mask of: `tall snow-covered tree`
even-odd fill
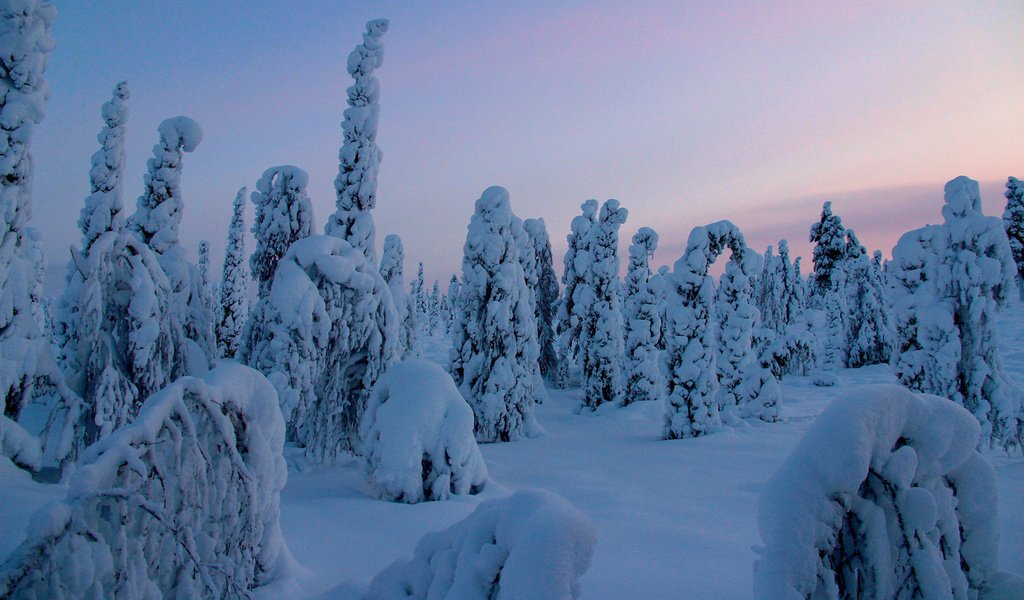
[[[598,220],[590,230],[589,253],[590,260],[582,288],[578,287],[577,303],[584,307],[580,342],[583,347],[581,376],[583,392],[582,403],[585,408],[595,409],[606,402],[621,403],[623,390],[621,369],[624,352],[624,339],[620,293],[618,249],[618,230],[627,219],[628,211],[620,206],[617,200],[612,199],[605,202],[602,206]]]
[[[834,288],[833,272],[839,268],[847,254],[846,243],[846,231],[840,218],[832,213],[831,202],[824,202],[819,221],[810,227],[809,241],[814,244],[813,255],[814,270],[811,276],[812,286],[812,295],[817,298],[823,298],[825,291]]]
[[[432,336],[442,330],[442,297],[440,289],[440,282],[435,280],[432,287],[431,293],[428,300],[429,309],[428,322],[428,330]]]
[[[258,341],[247,356],[247,363],[265,374],[277,390],[282,410],[288,423],[288,437],[304,446],[307,457],[317,462],[332,462],[358,447],[358,426],[370,392],[377,380],[399,357],[399,323],[388,285],[362,252],[335,236],[313,235],[296,241],[278,264],[271,291],[257,306],[252,319],[253,339]]]
[[[249,313],[249,283],[245,249],[245,203],[248,189],[242,186],[237,193],[233,203],[232,218],[229,227],[221,280],[219,291],[219,316],[216,331],[219,354],[226,358],[234,358],[239,349],[243,329]]]
[[[417,316],[413,297],[404,290],[404,248],[400,237],[395,234],[390,234],[385,237],[383,251],[380,266],[380,272],[391,292],[392,297],[401,326],[399,330],[399,344],[402,357],[417,356],[419,351]]]
[[[459,300],[461,285],[457,275],[453,274],[449,282],[446,296],[448,300],[450,313],[449,318],[449,335],[452,329],[458,318],[460,311]]]
[[[256,208],[254,223],[252,229],[256,242],[256,247],[250,259],[251,271],[258,288],[259,299],[264,298],[270,291],[277,265],[294,241],[312,235],[314,228],[314,216],[311,202],[306,193],[308,174],[298,167],[286,165],[268,168],[257,183],[257,189],[252,194],[251,199]]]
[[[1020,447],[1024,438],[1019,391],[1003,374],[994,315],[1007,301],[1013,285],[1016,267],[1001,220],[983,215],[978,182],[962,176],[947,182],[944,192],[943,223],[905,233],[894,248],[891,273],[898,337],[894,366],[901,383],[913,389],[946,397],[965,407],[981,424],[982,446]]]
[[[418,322],[422,323],[426,323],[428,316],[429,310],[427,294],[425,289],[424,272],[424,266],[422,262],[418,262],[417,273],[416,279],[411,283],[411,292],[414,301]]]
[[[512,225],[513,237],[517,247],[516,254],[523,273],[525,283],[528,291],[528,301],[531,313],[534,317],[535,325],[536,307],[536,292],[539,276],[537,269],[537,258],[532,239],[525,228],[524,221],[513,214]],[[531,367],[535,381],[533,388],[535,403],[542,404],[547,398],[546,389],[539,365],[539,345],[538,348],[538,362]],[[539,330],[535,332],[534,338],[538,340]]]
[[[376,19],[367,22],[362,44],[356,46],[348,57],[347,70],[355,81],[347,90],[348,99],[342,126],[344,141],[339,153],[339,172],[335,179],[336,203],[337,209],[327,222],[325,232],[345,240],[364,254],[370,263],[376,265],[375,242],[375,228],[371,213],[376,203],[377,179],[382,153],[376,144],[380,107],[380,85],[374,73],[383,63],[384,46],[380,39],[389,27],[388,19]]]
[[[108,231],[118,231],[123,228],[125,217],[122,198],[124,161],[125,161],[124,139],[128,114],[127,101],[130,97],[130,92],[125,81],[116,84],[110,100],[102,106],[101,113],[105,126],[98,135],[100,149],[93,155],[90,173],[90,192],[80,213],[78,225],[83,234],[80,246],[84,255],[96,238]]]
[[[538,353],[533,312],[529,301],[530,295],[518,256],[513,226],[514,220],[507,190],[496,186],[485,190],[475,204],[475,212],[469,224],[462,266],[462,283],[459,295],[460,312],[452,334],[453,343],[450,370],[463,395],[474,411],[476,438],[482,442],[508,441],[532,435],[536,426],[533,414],[535,375]]]
[[[564,269],[562,279],[564,294],[558,308],[557,331],[559,340],[560,372],[556,383],[563,385],[568,384],[570,365],[578,360],[581,348],[580,342],[582,323],[582,308],[577,306],[576,289],[583,281],[590,262],[589,233],[595,222],[598,206],[597,200],[591,199],[581,204],[582,214],[577,216],[572,220],[570,233],[567,237],[568,247],[563,260]]]
[[[558,301],[559,289],[557,277],[553,268],[550,241],[543,218],[524,220],[524,227],[531,240],[534,249],[536,270],[536,283],[533,289],[535,318],[538,327],[539,365],[541,375],[560,387],[559,357],[557,351],[553,324]]]
[[[642,227],[634,234],[629,251],[629,262],[623,289],[624,295],[623,317],[625,337],[624,364],[624,391],[622,404],[627,405],[634,402],[660,399],[663,395],[657,347],[662,333],[661,310],[659,299],[650,281],[651,276],[649,262],[657,247],[658,235],[652,228]]]
[[[1006,204],[1003,216],[1003,223],[1017,269],[1017,280],[1020,299],[1024,301],[1024,183],[1015,177],[1009,177],[1004,194]]]
[[[895,333],[892,323],[892,317],[879,267],[881,258],[878,252],[875,260],[868,259],[866,255],[851,260],[847,267],[848,328],[847,339],[847,365],[852,368],[868,365],[888,363],[891,355]]]

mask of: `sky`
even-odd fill
[[[233,198],[241,185],[252,189],[265,168],[289,163],[307,170],[318,230],[334,210],[334,189],[348,76],[345,61],[371,18],[390,18],[380,79],[382,104],[378,144],[383,153],[375,212],[378,252],[386,233],[399,233],[405,245],[407,282],[423,260],[428,282],[459,272],[466,229],[476,200],[489,185],[506,186],[518,216],[545,218],[559,273],[570,221],[586,198],[617,198],[631,213],[619,233],[623,254],[638,227],[652,226],[662,237],[654,264],[671,264],[680,257],[691,228],[724,218],[735,222],[758,251],[784,237],[809,264],[808,230],[826,199],[868,248],[887,254],[901,232],[941,220],[942,185],[959,174],[981,181],[985,213],[1002,214],[1005,177],[1024,176],[1024,4],[1017,0],[862,2],[651,1],[381,2],[366,1],[188,0],[162,2],[57,0],[56,47],[46,71],[52,94],[32,144],[35,163],[34,220],[51,263],[64,264],[80,236],[75,224],[88,189],[88,169],[102,123],[99,112],[116,82],[127,79],[131,92],[124,195],[131,212],[142,189],[143,175],[163,118],[189,115],[204,128],[204,142],[184,159],[182,244],[195,256],[199,241],[207,238],[219,273]]]

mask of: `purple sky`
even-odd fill
[[[79,241],[75,223],[88,187],[89,156],[95,151],[100,107],[117,81],[127,78],[131,91],[125,200],[132,211],[160,120],[181,114],[197,119],[206,133],[201,146],[184,160],[182,242],[194,255],[199,239],[209,239],[218,273],[232,200],[239,186],[251,187],[266,167],[291,163],[308,171],[318,230],[334,208],[333,185],[348,76],[344,64],[370,17],[391,18],[381,79],[382,113],[378,143],[384,152],[375,217],[379,246],[386,233],[399,233],[405,242],[407,281],[421,259],[431,280],[457,271],[473,202],[488,185],[507,186],[517,215],[546,218],[559,266],[569,222],[586,198],[618,198],[631,213],[620,233],[624,249],[638,226],[655,227],[663,241],[654,263],[670,264],[677,259],[691,227],[720,219],[734,220],[757,250],[788,237],[795,254],[808,254],[807,231],[825,199],[870,249],[889,251],[900,232],[940,219],[942,183],[961,173],[982,181],[986,213],[1002,213],[1001,184],[1009,174],[1024,176],[1024,77],[1019,76],[1024,47],[1024,5],[1020,2],[789,2],[611,2],[303,2],[301,10],[279,0],[150,2],[58,0],[57,43],[47,75],[53,88],[47,115],[32,144],[36,162],[35,225],[42,233],[51,263],[66,263],[68,245]]]

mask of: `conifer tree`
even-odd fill
[[[362,44],[358,45],[349,55],[347,70],[355,82],[347,90],[348,99],[342,126],[344,142],[339,152],[339,172],[335,180],[336,202],[337,209],[327,222],[325,232],[345,240],[363,253],[371,264],[376,265],[375,242],[375,228],[371,213],[376,203],[377,179],[382,153],[376,144],[380,107],[380,86],[374,72],[382,65],[384,50],[381,38],[388,28],[388,19],[376,19],[367,22]]]
[[[229,227],[219,295],[219,315],[216,332],[220,355],[226,358],[234,358],[238,352],[241,341],[242,332],[249,313],[248,271],[245,262],[245,229],[244,216],[247,188],[241,187],[233,201],[232,218]]]
[[[834,288],[833,273],[840,265],[847,254],[846,247],[846,231],[840,218],[832,213],[831,202],[824,202],[819,222],[811,226],[809,237],[809,241],[814,244],[813,254],[814,270],[811,277],[812,281],[811,286],[812,296],[816,298],[823,298],[826,291]]]
[[[558,302],[559,289],[557,277],[553,269],[551,247],[544,219],[526,219],[523,226],[531,239],[536,259],[536,284],[533,289],[535,317],[538,328],[538,342],[540,350],[539,365],[541,375],[561,388],[559,362],[553,325]]]
[[[1019,297],[1024,301],[1024,184],[1017,177],[1009,177],[1004,194],[1006,201],[1006,206],[1003,215],[1003,223],[1017,269],[1017,278]]]
[[[623,289],[624,293],[625,369],[625,389],[622,402],[624,406],[634,402],[661,399],[663,386],[659,369],[657,348],[662,331],[660,302],[651,284],[649,261],[657,248],[658,234],[652,229],[642,226],[633,237],[629,252],[629,264]]]
[[[401,325],[399,332],[399,345],[402,357],[418,356],[419,349],[416,307],[413,298],[404,288],[404,248],[401,238],[395,234],[388,234],[385,238],[380,267],[380,273],[389,287]]]
[[[564,269],[562,279],[564,294],[558,308],[557,331],[559,339],[560,371],[556,384],[567,385],[569,378],[569,366],[577,361],[580,350],[580,343],[583,309],[577,306],[576,289],[583,281],[589,266],[589,232],[594,223],[598,208],[598,200],[591,199],[581,204],[582,213],[572,220],[570,233],[567,237],[568,248],[563,260]]]
[[[269,292],[278,263],[294,241],[312,235],[314,228],[314,219],[312,205],[306,193],[308,174],[300,168],[286,165],[268,168],[257,183],[257,189],[252,194],[251,199],[256,208],[254,223],[252,229],[256,242],[256,247],[250,259],[251,270],[258,289],[258,297],[262,300]]]
[[[442,319],[441,312],[442,296],[440,290],[440,284],[438,280],[435,280],[432,287],[431,293],[428,300],[429,307],[428,330],[432,336],[442,328]]]

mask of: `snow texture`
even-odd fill
[[[759,499],[758,522],[764,547],[756,548],[759,555],[754,572],[755,598],[768,600],[824,598],[897,598],[962,599],[984,597],[998,565],[994,474],[990,465],[975,449],[980,426],[967,411],[947,400],[892,385],[867,386],[834,401],[813,425],[784,464],[769,481]],[[1023,585],[1015,593],[1024,593]]]
[[[340,237],[362,252],[370,263],[376,265],[375,242],[375,228],[371,213],[376,203],[377,179],[382,153],[376,144],[380,107],[380,85],[373,72],[382,65],[384,50],[381,38],[388,28],[388,19],[376,19],[367,22],[362,44],[358,45],[349,55],[347,69],[355,82],[347,89],[348,103],[342,124],[344,142],[339,152],[339,173],[335,179],[336,203],[337,209],[326,224],[325,233]]]
[[[461,392],[474,411],[476,437],[479,442],[510,441],[534,434],[537,428],[533,415],[538,354],[533,310],[515,239],[514,220],[507,190],[495,186],[486,189],[475,204],[475,213],[471,219],[464,248],[458,319],[453,328],[450,370]]]
[[[660,299],[650,280],[651,275],[649,263],[657,247],[658,235],[653,229],[642,227],[634,234],[629,251],[629,263],[623,291],[624,300],[623,317],[625,335],[624,362],[624,372],[625,388],[621,404],[626,405],[639,401],[660,400],[663,396],[663,386],[658,359],[659,355],[658,348],[662,332]]]
[[[230,359],[235,357],[241,344],[243,330],[249,314],[249,280],[246,266],[245,239],[245,202],[248,188],[241,187],[233,201],[232,216],[229,226],[219,294],[218,318],[216,332],[219,356]]]
[[[411,359],[392,366],[373,388],[360,427],[361,448],[360,457],[371,484],[380,498],[407,503],[447,499],[454,494],[475,494],[482,490],[487,481],[487,470],[474,436],[473,411],[461,396],[450,375],[435,363],[417,359]]]
[[[31,520],[28,539],[15,550],[0,570],[0,596],[15,598],[60,598],[249,597],[250,591],[286,574],[291,558],[279,527],[279,496],[288,475],[283,457],[284,428],[273,388],[261,375],[241,365],[228,365],[199,378],[184,377],[147,400],[136,421],[89,448],[70,482],[66,498],[42,507]]]
[[[411,560],[397,562],[378,574],[372,582],[366,598],[376,600],[460,598],[466,600],[505,600],[522,599],[571,600],[581,597],[579,580],[590,566],[596,543],[595,527],[582,514],[565,500],[549,492],[525,489],[507,498],[484,502],[467,518],[443,531],[426,535],[419,543]]]
[[[555,312],[557,308],[559,296],[559,286],[552,262],[551,246],[544,220],[540,219],[526,219],[523,224],[524,228],[531,240],[535,257],[536,282],[533,288],[535,316],[538,330],[539,359],[538,363],[542,377],[558,385],[560,370],[554,328]]]
[[[251,272],[258,288],[259,299],[264,298],[269,293],[279,261],[295,241],[313,234],[314,228],[314,216],[311,202],[306,193],[308,174],[297,167],[286,165],[267,168],[257,183],[257,189],[252,194],[251,199],[256,208],[252,231],[256,241],[256,247],[250,259]]]
[[[962,176],[948,182],[945,187],[944,223],[915,230],[903,235],[894,249],[891,273],[898,339],[894,368],[901,382],[913,389],[949,398],[975,415],[982,426],[982,446],[1021,447],[1023,435],[1020,391],[1003,375],[993,314],[1007,304],[1009,294],[1015,283],[1016,266],[1001,220],[981,214],[981,201],[977,182]]]
[[[341,239],[332,236],[316,235],[296,241],[279,263],[270,293],[257,306],[252,320],[253,338],[259,341],[244,358],[248,364],[264,373],[278,391],[282,411],[288,423],[289,437],[305,446],[307,458],[320,462],[333,462],[357,446],[359,424],[370,390],[387,368],[398,359],[398,319],[388,286],[375,267],[367,262],[363,254]]]

